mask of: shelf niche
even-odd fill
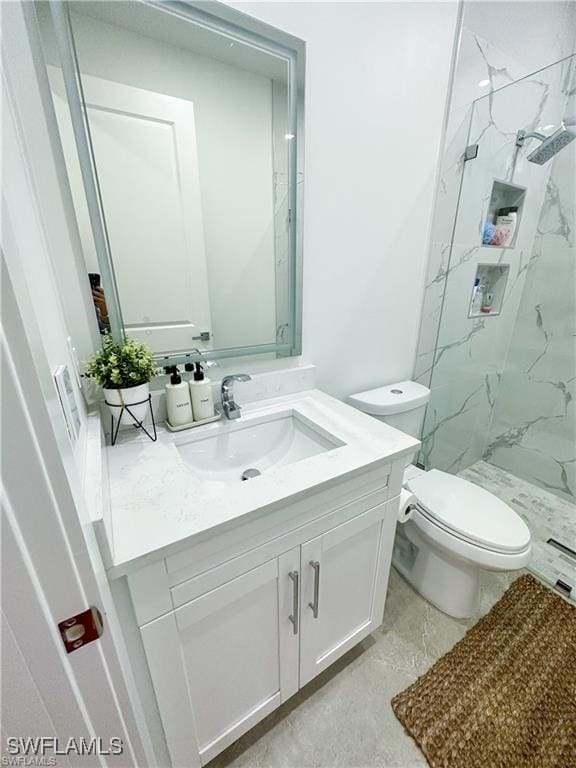
[[[510,264],[478,264],[472,291],[468,317],[473,318],[482,317],[482,318],[500,315],[510,268]],[[491,294],[492,298],[489,311],[486,307],[482,308],[478,305],[475,288],[476,279],[479,281],[479,286],[485,286],[483,293],[483,298],[486,298],[487,294]]]
[[[516,224],[512,236],[502,244],[494,243],[486,243],[482,242],[482,247],[495,248],[506,248],[510,249],[514,248],[520,227],[522,214],[526,195],[526,188],[510,184],[502,181],[494,180],[489,204],[484,221],[484,230],[482,233],[482,240],[484,240],[486,228],[489,224],[495,225],[497,216],[499,210],[505,208],[517,208],[516,219]]]

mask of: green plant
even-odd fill
[[[110,335],[106,335],[103,340],[102,348],[88,359],[85,368],[87,376],[105,388],[110,389],[129,388],[149,382],[152,377],[156,375],[158,369],[151,351],[147,345],[130,339],[122,343],[116,343]]]

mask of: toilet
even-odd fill
[[[404,485],[417,499],[412,518],[397,528],[393,556],[393,565],[420,594],[441,610],[456,618],[469,618],[477,611],[479,599],[479,579],[481,571],[512,571],[524,568],[528,564],[531,554],[531,536],[527,525],[515,511],[491,493],[463,479],[436,469],[427,471],[409,464],[404,473]],[[405,381],[352,395],[349,399],[351,405],[412,436],[420,438],[426,406],[431,390],[415,382]]]

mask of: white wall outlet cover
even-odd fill
[[[82,381],[81,372],[82,370],[78,356],[76,348],[73,343],[72,339],[69,335],[67,338],[67,345],[72,363],[74,375],[79,389],[82,390]]]
[[[81,425],[79,412],[69,371],[67,365],[60,365],[55,370],[53,375],[70,438],[73,443],[77,440],[80,433]]]

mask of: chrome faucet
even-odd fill
[[[240,417],[241,413],[241,407],[234,401],[233,394],[233,381],[244,382],[251,381],[251,376],[244,374],[236,374],[223,377],[221,385],[221,399],[223,412],[228,419],[236,419]]]

